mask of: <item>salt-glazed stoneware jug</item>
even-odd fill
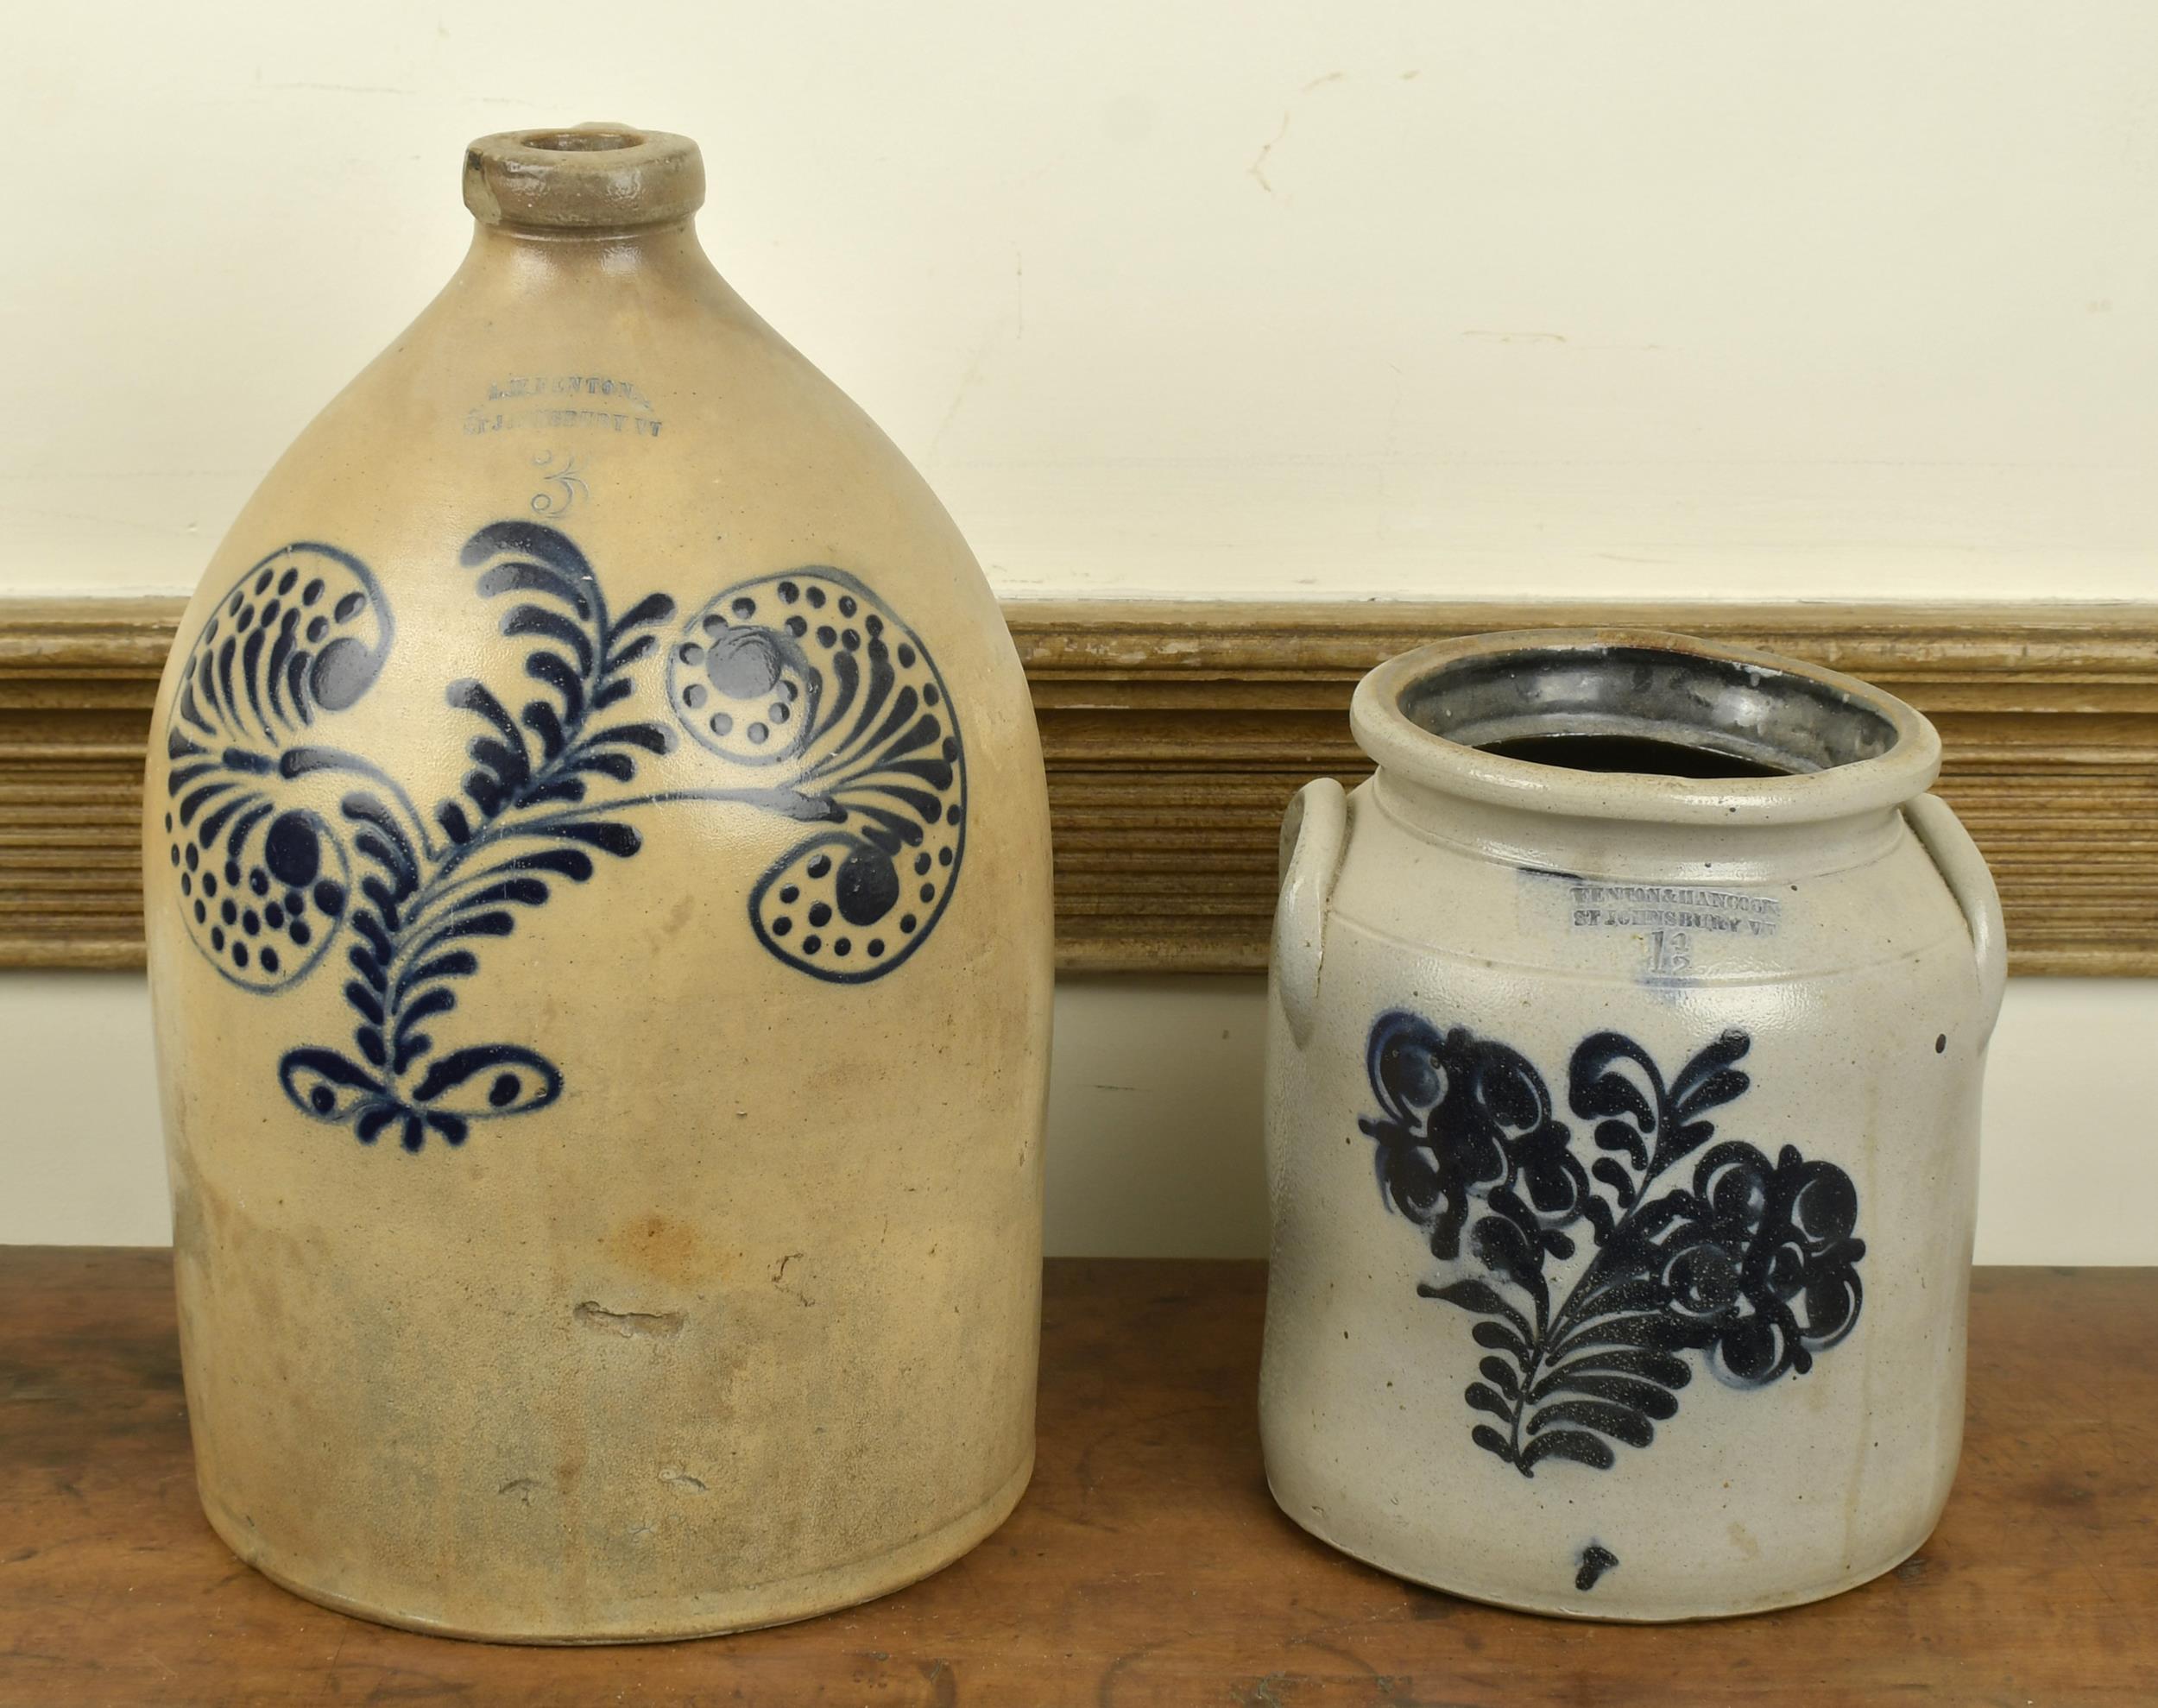
[[[1288,813],[1271,976],[1266,1122],[1274,1235],[1260,1404],[1267,1475],[1284,1511],[1330,1544],[1404,1577],[1479,1599],[1542,1612],[1641,1621],[1734,1614],[1823,1598],[1889,1570],[1921,1544],[1946,1500],[1960,1442],[1981,1070],[2005,974],[2001,916],[1987,868],[1948,808],[1926,793],[1940,765],[1936,733],[1914,709],[1853,679],[1774,656],[1653,633],[1547,631],[1442,642],[1391,660],[1360,683],[1351,722],[1377,775],[1348,795],[1328,779],[1309,785]]]
[[[1047,801],[1025,681],[997,605],[955,526],[887,438],[723,283],[691,232],[704,174],[688,139],[612,125],[486,137],[464,161],[473,247],[438,299],[302,433],[234,524],[188,609],[156,704],[145,818],[148,952],[168,1139],[186,1391],[204,1507],[238,1555],[307,1597],[376,1620],[465,1636],[550,1642],[658,1639],[784,1622],[887,1591],[950,1561],[1003,1520],[1030,1475],[1038,1308],[1039,1179],[1051,976]]]

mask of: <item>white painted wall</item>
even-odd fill
[[[1363,0],[1350,5],[1108,0],[1061,12],[975,0],[937,3],[393,0],[365,9],[79,0],[7,12],[0,98],[19,148],[0,244],[0,592],[183,589],[259,475],[305,420],[419,309],[462,253],[459,154],[482,131],[602,117],[688,131],[704,142],[714,189],[702,229],[723,271],[924,466],[1005,591],[1162,594],[2158,597],[2158,9],[2143,0]],[[1049,1216],[1058,1251],[1256,1251],[1259,988],[1251,981],[1081,980],[1061,990]],[[2158,1261],[2150,985],[2024,981],[2013,987],[1996,1048],[1980,1255],[1998,1260]],[[154,1240],[166,1226],[139,980],[0,975],[0,1239]]]
[[[1253,977],[1065,980],[1058,993],[1047,1171],[1047,1248],[1054,1255],[1259,1256],[1265,1252],[1265,1207],[1260,1143],[1264,983]],[[2148,1213],[2158,1174],[2151,1119],[2149,1005],[2139,980],[2043,980],[2013,982],[1992,1051],[1985,1112],[1978,1253],[1979,1262],[2116,1264],[2158,1262]],[[125,974],[17,974],[0,980],[0,1243],[164,1243],[169,1233],[144,981]],[[337,1136],[310,1130],[294,1143],[332,1143]]]
[[[429,298],[462,252],[461,146],[482,131],[600,116],[687,131],[703,140],[714,186],[702,229],[723,271],[921,461],[1006,589],[2141,597],[2158,592],[2158,9],[2145,0],[1096,0],[1085,6],[739,0],[402,0],[349,7],[77,0],[9,9],[0,91],[19,152],[0,247],[0,587],[186,586],[230,514],[297,427]]]

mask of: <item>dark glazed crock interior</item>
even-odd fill
[[[1606,645],[1523,648],[1454,659],[1409,680],[1399,692],[1401,715],[1428,733],[1505,758],[1574,769],[1693,778],[1741,778],[1820,772],[1880,757],[1896,745],[1897,728],[1872,707],[1826,681],[1746,660],[1641,646]]]

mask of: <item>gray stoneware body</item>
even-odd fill
[[[1789,661],[1653,633],[1499,635],[1428,647],[1379,667],[1358,690],[1353,722],[1378,774],[1347,795],[1330,779],[1309,784],[1288,814],[1270,994],[1266,1125],[1273,1239],[1260,1409],[1268,1480],[1284,1512],[1330,1544],[1404,1577],[1484,1601],[1577,1617],[1654,1621],[1741,1613],[1822,1598],[1889,1570],[1923,1542],[1946,1500],[1959,1449],[1982,1069],[2005,972],[1998,904],[1983,861],[1947,807],[1924,792],[1938,771],[1938,737],[1916,712],[1859,683]],[[1672,741],[1736,775],[1683,777],[1533,762],[1484,750],[1565,755],[1576,737]]]

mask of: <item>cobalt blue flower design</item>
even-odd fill
[[[785,964],[832,983],[861,984],[890,974],[924,942],[950,901],[964,849],[967,785],[957,718],[927,648],[863,583],[835,568],[805,567],[728,588],[671,635],[675,602],[654,593],[615,615],[583,552],[558,529],[514,520],[480,528],[458,553],[480,601],[502,603],[498,633],[522,643],[514,681],[454,680],[444,697],[475,727],[460,786],[424,814],[402,783],[363,755],[325,740],[378,679],[396,636],[388,602],[367,565],[336,547],[301,541],[268,555],[238,581],[205,621],[180,671],[164,741],[172,885],[191,941],[227,980],[265,995],[293,986],[344,942],[355,1054],[315,1043],[287,1050],[277,1073],[295,1107],[373,1144],[388,1129],[416,1152],[430,1131],[458,1146],[476,1121],[525,1114],[556,1101],[565,1077],[549,1059],[520,1042],[436,1043],[488,941],[512,936],[520,916],[640,850],[645,810],[683,801],[730,803],[803,823],[805,832],[756,882],[748,908],[758,942]],[[709,779],[633,795],[640,766],[678,750],[678,729],[692,736]],[[637,715],[640,681],[664,649],[668,719]]]
[[[1479,1316],[1472,1337],[1486,1352],[1464,1399],[1505,1426],[1474,1425],[1471,1439],[1527,1478],[1547,1458],[1611,1469],[1613,1442],[1645,1448],[1692,1377],[1691,1351],[1729,1385],[1752,1389],[1812,1369],[1814,1358],[1850,1333],[1863,1307],[1856,1188],[1843,1169],[1784,1146],[1776,1159],[1738,1140],[1707,1146],[1716,1131],[1705,1112],[1740,1098],[1751,1082],[1735,1065],[1751,1047],[1745,1032],[1729,1030],[1694,1054],[1668,1087],[1652,1058],[1629,1037],[1606,1030],[1583,1039],[1568,1064],[1569,1107],[1591,1127],[1597,1158],[1585,1168],[1536,1068],[1511,1047],[1398,1010],[1380,1015],[1369,1035],[1366,1071],[1381,1112],[1364,1119],[1385,1205],[1422,1227],[1435,1257],[1460,1264],[1464,1246],[1480,1272],[1419,1290]],[[1549,1265],[1574,1258],[1583,1227],[1593,1251],[1563,1296],[1555,1298]],[[1692,1157],[1690,1180],[1671,1172]]]

